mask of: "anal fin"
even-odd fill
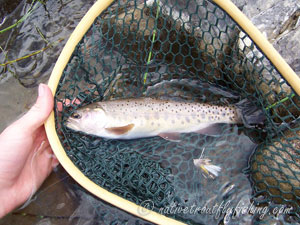
[[[224,129],[224,128],[221,124],[215,123],[217,124],[211,124],[204,128],[200,129],[197,131],[195,132],[197,133],[210,136],[217,136],[223,133]]]
[[[157,136],[159,136],[166,140],[171,141],[177,142],[181,141],[180,137],[180,133],[161,133]]]

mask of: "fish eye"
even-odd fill
[[[71,116],[72,118],[79,119],[81,118],[81,115],[77,113],[73,113]]]

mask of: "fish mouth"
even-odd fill
[[[76,120],[72,118],[68,118],[66,122],[66,126],[71,129],[78,131],[79,129],[79,125],[77,120],[76,122]]]

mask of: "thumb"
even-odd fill
[[[40,84],[38,90],[38,97],[36,102],[32,107],[18,122],[21,123],[23,128],[27,130],[34,131],[41,126],[45,122],[53,108],[53,97],[52,93],[50,89],[47,85],[43,84]]]

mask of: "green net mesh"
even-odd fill
[[[187,1],[120,1],[114,3],[97,18],[76,48],[62,76],[55,95],[56,104],[77,98],[81,102],[63,106],[62,112],[56,114],[56,126],[60,140],[66,152],[75,165],[89,178],[98,185],[113,193],[139,205],[150,199],[153,204],[153,210],[189,224],[211,224],[232,222],[239,224],[246,221],[265,222],[273,218],[271,213],[262,218],[259,212],[246,213],[246,217],[235,212],[204,213],[200,211],[191,213],[178,212],[174,213],[167,212],[167,207],[173,205],[190,208],[194,205],[201,207],[209,207],[228,202],[228,206],[233,208],[241,202],[245,205],[254,204],[258,207],[280,205],[293,206],[293,210],[281,216],[292,216],[296,221],[300,214],[300,169],[298,165],[300,148],[298,119],[300,110],[300,99],[267,58],[229,15],[209,0]],[[224,125],[222,134],[213,137],[194,133],[182,134],[180,143],[167,141],[159,137],[130,140],[113,140],[96,137],[73,131],[66,127],[66,120],[77,108],[93,102],[116,99],[135,98],[143,96],[179,98],[184,101],[205,102],[221,105],[235,104],[242,99],[249,99],[264,111],[266,121],[263,127],[246,128],[239,125],[230,126]],[[208,158],[215,165],[221,166],[222,170],[218,177],[212,179],[199,168],[195,167],[193,160],[201,157]]]

